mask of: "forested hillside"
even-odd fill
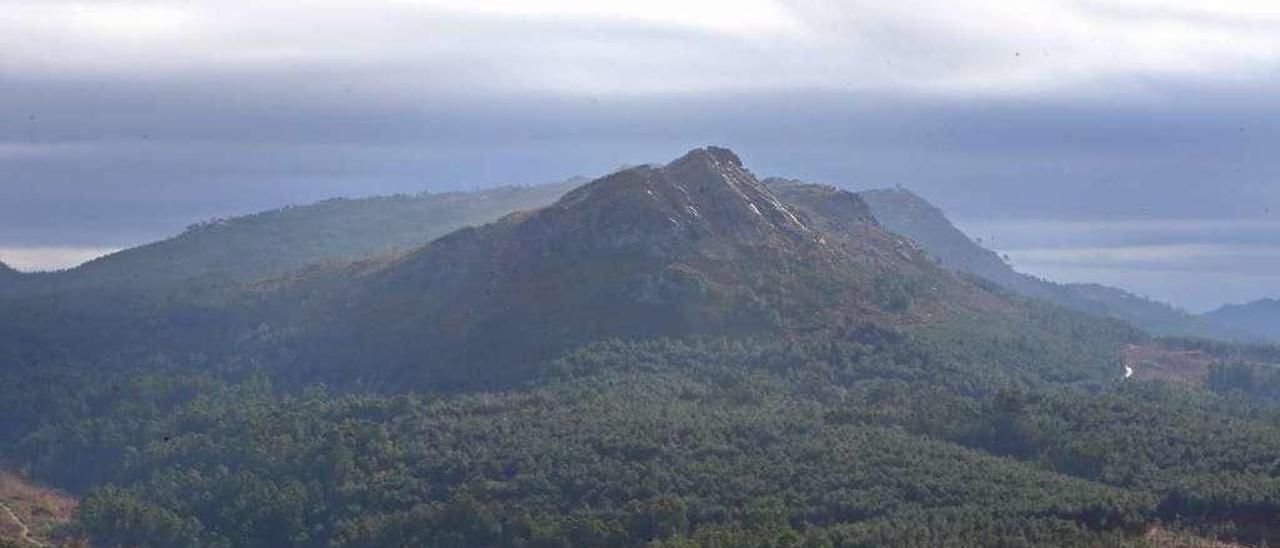
[[[1280,495],[1276,456],[1280,443],[1275,401],[1241,399],[1238,393],[1120,382],[1113,366],[1064,386],[1057,379],[1080,365],[1069,356],[1004,335],[939,329],[913,335],[866,329],[856,340],[764,343],[718,339],[595,344],[551,362],[543,381],[522,389],[457,394],[341,395],[318,389],[280,395],[262,375],[230,383],[188,373],[144,374],[93,386],[72,399],[50,401],[75,413],[45,423],[10,450],[44,480],[87,492],[79,525],[102,545],[210,546],[633,545],[656,540],[672,546],[809,544],[848,546],[921,545],[1141,545],[1141,535],[1152,523],[1254,543],[1273,536]],[[1100,354],[1111,344],[1098,337]]]
[[[318,265],[221,289],[197,299],[102,291],[11,301],[0,332],[0,460],[34,479],[83,497],[76,520],[56,535],[88,537],[95,546],[1148,546],[1153,529],[1166,538],[1218,538],[1259,547],[1280,538],[1280,348],[1154,337],[1130,325],[1016,295],[992,281],[950,272],[901,235],[886,231],[861,196],[830,187],[759,182],[734,153],[709,146],[662,165],[628,168],[576,188],[552,203],[388,254]],[[1198,366],[1172,381],[1125,379],[1138,348],[1154,368],[1160,358],[1195,353]]]

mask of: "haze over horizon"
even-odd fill
[[[231,7],[206,0],[166,2],[0,2],[0,168],[0,259],[27,270],[65,266],[97,254],[173,235],[195,221],[328,198],[546,182],[672,156],[694,145],[723,144],[739,152],[754,171],[861,189],[901,185],[918,191],[989,247],[1009,254],[1016,267],[1054,280],[1104,282],[1197,311],[1280,294],[1280,187],[1271,153],[1280,142],[1275,94],[1280,57],[1280,7],[1262,1],[1213,6],[1177,0],[1131,2],[1037,1],[1011,6],[993,1],[875,3],[810,1],[664,2],[457,2],[434,0],[365,2],[356,8],[325,0],[269,1]]]

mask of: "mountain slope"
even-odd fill
[[[865,191],[860,193],[877,218],[887,229],[905,235],[918,243],[945,267],[985,278],[1023,295],[1087,313],[1125,320],[1158,335],[1187,335],[1232,340],[1251,339],[1247,332],[1194,316],[1165,304],[1142,298],[1122,290],[1096,284],[1058,284],[1016,271],[994,252],[979,245],[954,226],[940,210],[919,196],[905,189],[896,188]]]
[[[711,147],[694,150],[665,166],[643,166],[624,170],[585,185],[542,210],[513,214],[491,225],[456,232],[395,260],[311,273],[298,281],[290,281],[268,308],[286,311],[277,316],[282,331],[309,333],[304,362],[332,362],[342,370],[366,373],[350,364],[372,362],[448,377],[523,373],[518,370],[492,371],[476,364],[530,361],[600,338],[708,335],[838,333],[868,322],[909,325],[942,319],[952,312],[995,306],[992,298],[939,268],[907,240],[884,231],[868,216],[840,219],[845,231],[831,231],[832,217],[817,217],[783,203],[753,176],[730,150]],[[314,310],[295,326],[299,305]],[[473,365],[468,371],[446,365],[451,362]],[[857,204],[857,197],[845,192],[842,198]]]
[[[1280,341],[1280,299],[1262,299],[1250,303],[1239,305],[1226,305],[1216,310],[1205,313],[1202,317],[1219,324],[1267,338],[1273,341]]]

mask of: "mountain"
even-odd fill
[[[947,268],[990,280],[1019,294],[1091,314],[1125,320],[1154,334],[1165,335],[1196,336],[1229,340],[1249,340],[1257,338],[1246,331],[1205,317],[1198,317],[1163,303],[1142,298],[1120,289],[1096,284],[1060,284],[1018,272],[994,252],[979,245],[952,224],[942,211],[911,191],[901,188],[863,191],[859,194],[871,209],[874,215],[887,229],[909,237]]]
[[[349,261],[412,249],[459,228],[493,221],[513,211],[540,207],[552,202],[586,179],[574,178],[559,183],[524,187],[512,186],[472,192],[389,196],[355,199],[333,199],[309,205],[287,207],[246,216],[208,221],[193,225],[179,236],[115,253],[62,272],[38,274],[24,290],[44,293],[108,289],[136,290],[153,295],[168,291],[189,292],[226,287],[285,274],[311,264]]]
[[[1203,317],[1215,323],[1268,338],[1273,341],[1280,341],[1280,299],[1267,298],[1240,305],[1226,305],[1220,308],[1203,314]]]
[[[283,312],[276,315],[278,331],[310,334],[299,344],[305,364],[332,363],[336,370],[369,374],[369,360],[413,374],[425,372],[440,382],[457,382],[456,373],[485,377],[524,373],[517,369],[492,370],[481,365],[536,360],[589,341],[613,337],[632,338],[709,335],[787,335],[846,332],[868,322],[908,326],[939,320],[957,311],[981,310],[992,305],[991,297],[941,269],[907,240],[880,229],[856,195],[834,190],[810,207],[785,205],[726,148],[699,148],[664,166],[640,166],[619,171],[574,190],[549,207],[510,215],[491,225],[460,230],[404,256],[336,269],[320,269],[289,281],[264,308]],[[300,307],[315,311],[301,316],[292,312]],[[841,215],[849,205],[857,214]]]
[[[1020,306],[942,268],[910,239],[883,229],[862,197],[830,186],[761,183],[730,150],[699,148],[666,165],[629,167],[581,186],[546,207],[510,214],[488,225],[464,228],[419,246],[400,250],[383,239],[427,233],[402,229],[439,220],[383,220],[393,209],[378,199],[330,202],[282,210],[194,229],[185,235],[87,265],[71,275],[134,261],[132,272],[162,271],[182,257],[218,275],[162,273],[170,285],[123,284],[65,285],[50,297],[12,301],[0,322],[0,356],[35,365],[91,360],[121,365],[199,355],[229,369],[267,367],[291,386],[322,380],[344,387],[361,385],[384,388],[502,385],[533,377],[548,358],[580,345],[607,338],[639,339],[672,336],[857,337],[867,325],[902,328],[970,322],[969,338],[1004,336],[1016,330],[1049,341],[1067,323],[1124,335],[1129,331],[1080,319],[1061,321],[1059,313]],[[286,245],[247,237],[288,233],[300,251],[237,270],[233,250],[249,258]],[[1109,358],[1078,352],[1087,369],[1061,371],[1060,378],[1109,378]],[[318,256],[348,256],[375,248],[392,250],[349,262],[302,263]],[[360,237],[339,237],[325,227],[345,226]],[[358,241],[336,251],[324,251],[324,242]],[[456,196],[460,204],[486,203],[475,195]],[[396,197],[387,203],[421,208],[420,203]],[[505,189],[499,195],[527,196],[524,190]],[[285,274],[255,279],[289,267]]]

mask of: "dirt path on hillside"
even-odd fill
[[[20,529],[20,537],[27,542],[35,546],[42,547],[48,547],[49,545],[36,539],[30,535],[30,529],[8,505],[0,502],[0,510],[4,511],[12,521],[18,525]]]

